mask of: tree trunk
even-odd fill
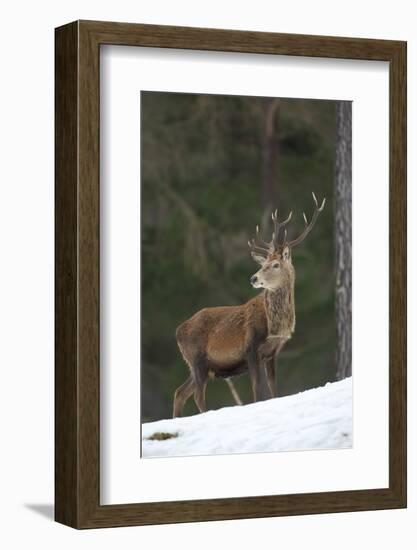
[[[336,320],[337,334],[336,365],[337,369],[336,376],[338,381],[352,375],[352,274],[351,270],[352,264],[352,104],[348,101],[338,101],[336,107],[336,144],[335,167],[335,228],[336,260]]]
[[[264,105],[264,118],[262,152],[262,164],[263,168],[262,183],[262,205],[263,209],[277,207],[277,159],[278,155],[277,122],[277,115],[279,108],[279,98],[266,98]]]

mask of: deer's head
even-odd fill
[[[270,242],[266,242],[261,239],[258,225],[256,228],[256,238],[248,242],[252,256],[257,263],[261,265],[261,269],[250,278],[251,285],[256,288],[264,288],[268,290],[276,290],[284,285],[294,277],[294,269],[292,265],[291,254],[292,248],[300,244],[312,229],[317,219],[319,214],[324,208],[326,199],[324,198],[319,207],[315,194],[312,194],[315,205],[315,209],[309,224],[304,213],[303,214],[305,225],[304,229],[300,235],[295,239],[291,241],[287,241],[287,231],[285,227],[291,219],[292,211],[284,222],[278,222],[277,211],[272,213],[273,229],[272,238]],[[282,239],[279,231],[284,229]]]

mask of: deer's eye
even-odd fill
[[[279,263],[276,263],[274,264],[273,265],[274,268],[279,268]]]

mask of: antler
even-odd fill
[[[320,206],[313,191],[312,194],[313,200],[315,204],[315,210],[309,223],[305,214],[303,211],[303,216],[305,224],[303,232],[295,239],[291,241],[287,241],[287,229],[284,230],[284,236],[281,245],[278,241],[280,230],[288,224],[292,217],[292,210],[285,221],[279,222],[278,219],[278,213],[276,209],[272,214],[273,228],[272,238],[270,242],[263,241],[260,235],[259,226],[256,226],[256,237],[248,242],[250,249],[253,254],[260,254],[266,258],[268,254],[278,250],[280,246],[285,246],[294,247],[301,243],[312,229],[317,219],[319,214],[324,208],[326,202],[326,198],[324,198]]]
[[[266,249],[260,246],[255,243],[255,239],[250,239],[252,240],[248,240],[248,244],[250,249],[252,253],[260,254],[266,258],[269,252],[269,249]]]
[[[277,214],[277,210],[274,210],[276,211],[272,213],[272,219],[274,227],[274,230],[272,235],[272,239],[270,244],[273,245],[273,250],[277,250],[279,245],[278,240],[279,232],[281,228],[286,226],[289,222],[291,220],[292,214],[292,210],[286,220],[282,222],[278,222]],[[286,230],[285,232],[285,236],[284,241],[286,237]]]
[[[287,246],[292,247],[296,246],[301,243],[312,229],[317,219],[320,212],[324,209],[326,198],[324,198],[319,208],[318,201],[313,191],[312,193],[313,200],[315,204],[315,210],[311,219],[309,223],[308,222],[305,214],[303,211],[303,216],[305,224],[305,227],[302,233],[297,238],[292,241],[286,242]]]
[[[253,239],[247,242],[252,252],[263,255],[265,257],[270,253],[277,250],[279,245],[278,240],[279,233],[280,229],[286,225],[290,220],[292,216],[292,211],[289,215],[285,221],[281,222],[278,221],[278,214],[276,209],[271,215],[274,227],[270,243],[265,241],[261,238],[260,233],[259,226],[256,226],[256,239],[257,240]],[[285,241],[286,235],[286,231],[284,239]]]
[[[260,242],[256,242],[254,238],[248,241],[249,249],[250,247],[251,252],[256,254],[260,254],[266,258],[269,252],[269,243],[267,243],[260,238],[259,226],[256,226],[256,238]]]

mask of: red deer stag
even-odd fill
[[[180,416],[186,401],[193,395],[200,413],[206,411],[205,396],[206,386],[209,378],[229,378],[249,370],[254,400],[259,400],[261,368],[265,369],[267,383],[271,397],[276,397],[275,378],[275,358],[295,330],[295,315],[294,292],[295,273],[291,257],[291,249],[302,242],[312,229],[325,204],[325,198],[320,205],[312,192],[315,207],[314,213],[309,224],[303,212],[305,227],[299,236],[291,241],[287,240],[287,230],[284,229],[282,240],[279,232],[290,222],[292,211],[284,222],[278,222],[277,211],[272,214],[273,228],[272,239],[268,243],[261,240],[258,226],[256,230],[256,239],[249,240],[251,255],[261,267],[249,280],[254,288],[263,288],[262,292],[243,305],[204,308],[180,325],[176,332],[177,343],[182,355],[190,370],[189,378],[175,391],[173,411],[173,417]]]

